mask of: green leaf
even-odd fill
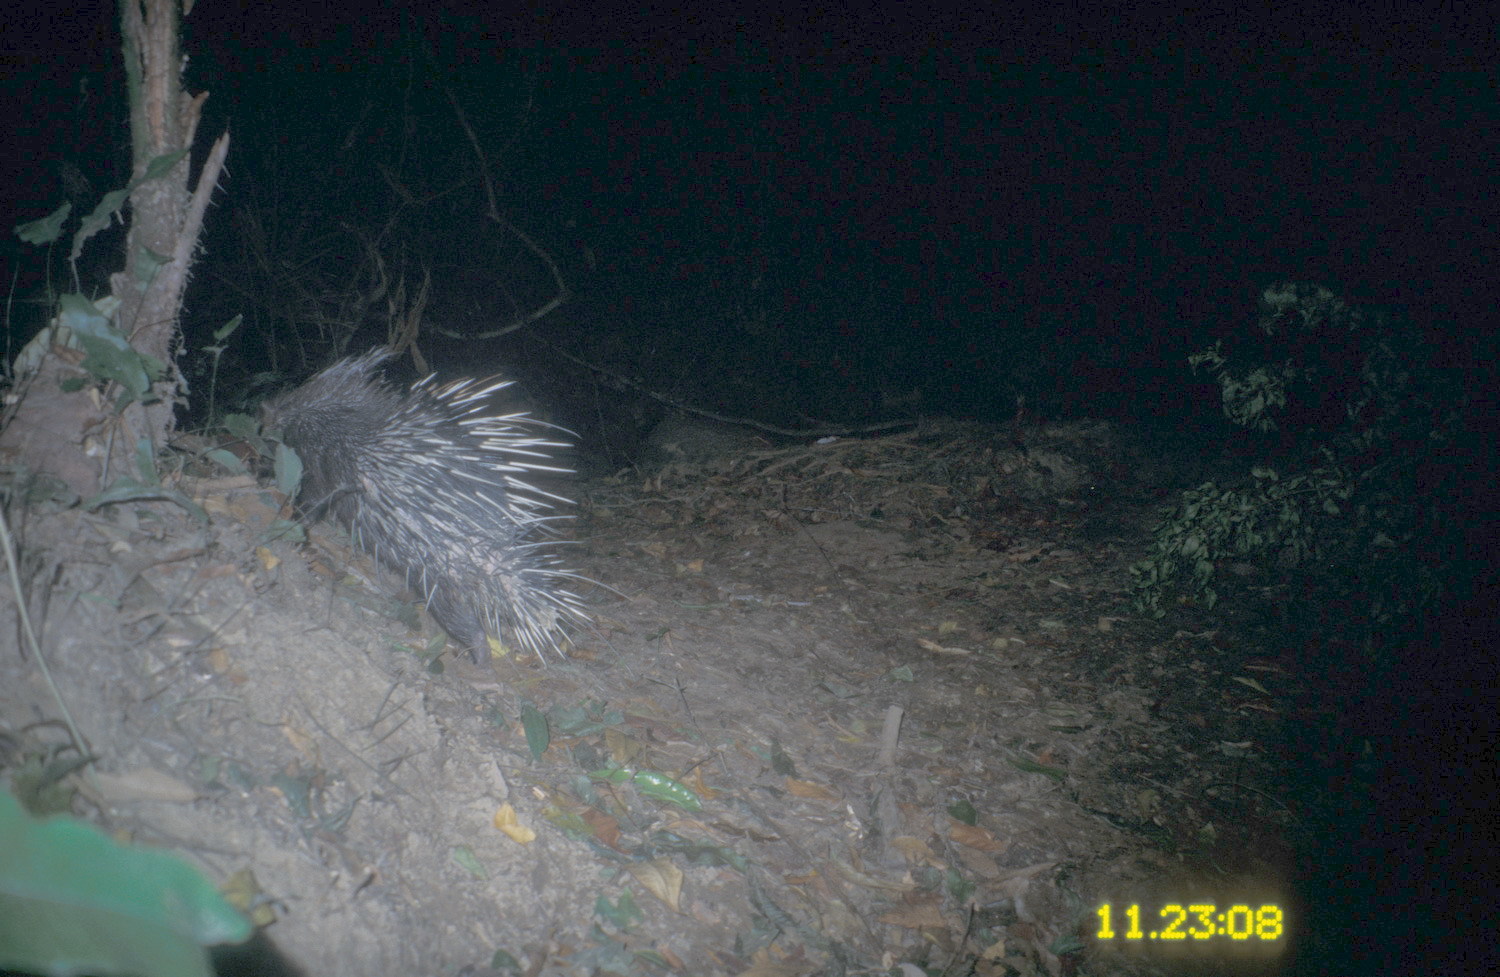
[[[248,471],[244,461],[232,452],[225,449],[210,449],[205,456],[227,471],[237,474],[242,474]]]
[[[110,325],[107,316],[93,303],[78,295],[64,295],[60,302],[59,324],[71,330],[77,346],[88,354],[81,366],[96,377],[117,382],[136,399],[144,399],[152,395],[151,384],[165,374],[165,365],[154,358],[131,349],[125,336]]]
[[[611,904],[607,897],[601,895],[596,899],[595,915],[622,931],[644,918],[643,914],[636,904],[631,891],[626,888],[616,904]]]
[[[172,256],[160,254],[148,248],[141,248],[137,253],[137,260],[135,266],[135,281],[142,289],[146,288],[156,277],[161,267],[173,260]]]
[[[35,245],[46,245],[55,242],[60,235],[62,227],[71,212],[72,206],[71,202],[66,202],[56,210],[44,218],[17,225],[14,230],[18,237],[27,243]]]
[[[206,525],[209,520],[206,511],[181,492],[158,484],[144,484],[133,479],[122,477],[111,484],[102,492],[86,501],[85,508],[91,511],[106,505],[130,501],[163,500],[175,503],[199,522]]]
[[[1009,762],[1014,766],[1022,771],[1041,774],[1049,777],[1059,782],[1063,782],[1066,778],[1066,770],[1040,764],[1025,758],[1010,758]]]
[[[125,350],[129,348],[128,341],[124,335],[110,326],[108,316],[93,302],[81,294],[68,293],[60,296],[58,320],[61,326],[75,333],[84,333],[108,339],[117,349]]]
[[[215,343],[221,343],[239,327],[243,321],[243,314],[236,314],[233,318],[213,332]]]
[[[68,816],[37,820],[28,816],[9,792],[0,792],[0,968],[65,977],[85,973],[103,975],[150,974],[160,977],[207,977],[211,972],[204,946],[247,939],[252,927],[193,866],[170,854],[118,845],[95,828]]]
[[[777,737],[773,736],[769,753],[769,757],[773,771],[779,776],[796,777],[797,773],[795,762],[785,751]]]
[[[457,845],[450,852],[450,856],[453,862],[458,865],[476,879],[486,879],[488,874],[483,865],[470,847],[465,845]]]
[[[525,704],[521,711],[521,720],[528,746],[534,759],[540,759],[550,744],[550,733],[546,716],[529,704]]]
[[[158,156],[149,161],[145,173],[139,182],[142,183],[162,177],[169,173],[190,150],[182,149]]]
[[[274,470],[276,488],[289,498],[294,497],[301,482],[303,474],[303,464],[295,451],[283,444],[278,443],[275,450]]]
[[[225,432],[237,438],[249,440],[261,434],[259,422],[256,418],[244,413],[230,413],[223,416],[221,424]]]
[[[632,782],[643,796],[656,800],[673,804],[685,810],[695,812],[703,810],[700,800],[692,789],[669,777],[654,771],[639,771],[632,777]]]
[[[949,896],[957,905],[965,905],[976,890],[977,886],[972,880],[965,879],[962,875],[952,869],[948,869],[945,873],[944,883]]]
[[[155,453],[150,438],[142,437],[138,439],[136,451],[136,458],[138,473],[142,484],[160,487],[161,481],[155,467]]]
[[[119,189],[106,194],[91,213],[82,220],[79,230],[74,235],[70,259],[76,261],[81,255],[83,247],[92,236],[110,227],[112,216],[122,208],[128,198],[129,189]]]
[[[968,800],[963,799],[948,807],[947,812],[953,818],[971,827],[977,824],[977,811]]]

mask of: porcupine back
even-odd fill
[[[578,575],[562,567],[556,555],[556,506],[569,503],[533,484],[537,475],[567,471],[552,463],[556,452],[568,445],[550,438],[558,430],[523,413],[491,414],[496,394],[511,384],[499,378],[465,379],[439,385],[429,375],[403,394],[382,381],[378,369],[394,353],[379,348],[339,362],[266,405],[263,419],[302,459],[305,475],[297,498],[312,518],[329,512],[348,529],[354,542],[423,593],[429,613],[453,638],[482,660],[490,635],[542,654],[558,651],[568,625],[588,622],[581,601],[567,586]]]

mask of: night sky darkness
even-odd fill
[[[1480,52],[1493,23],[1376,23],[1349,7],[1259,33],[1238,22],[1140,16],[1112,23],[912,13],[825,17],[803,10],[746,27],[710,17],[620,18],[592,5],[552,18],[490,12],[484,6],[201,2],[186,22],[190,89],[209,91],[199,150],[227,126],[235,139],[184,318],[190,336],[229,317],[235,208],[376,228],[392,210],[376,164],[436,196],[425,253],[437,273],[433,314],[460,328],[466,316],[493,313],[495,267],[518,303],[546,297],[538,269],[478,259],[496,233],[476,215],[472,157],[446,100],[451,91],[484,141],[506,215],[556,255],[578,296],[537,333],[593,360],[650,349],[667,377],[707,349],[706,365],[766,386],[736,394],[710,376],[675,385],[675,392],[722,410],[758,404],[762,419],[877,415],[880,395],[921,388],[925,409],[992,418],[1012,411],[1018,368],[1045,410],[1139,418],[1215,410],[1215,391],[1188,378],[1184,356],[1253,321],[1259,288],[1281,278],[1320,282],[1353,299],[1405,310],[1456,363],[1480,353],[1492,295],[1496,74]],[[114,4],[91,4],[67,14],[50,5],[4,24],[6,101],[17,114],[1,179],[6,226],[49,212],[62,198],[56,163],[68,158],[102,190],[123,183],[127,140]],[[286,262],[317,262],[316,247],[287,244]]]

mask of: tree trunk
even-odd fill
[[[176,361],[180,305],[207,203],[219,176],[228,147],[227,132],[216,141],[206,159],[194,191],[189,190],[190,152],[206,93],[191,96],[181,88],[183,61],[179,51],[180,0],[121,0],[122,32],[133,141],[130,223],[123,271],[110,276],[111,292],[118,305],[111,318],[135,351],[165,364],[165,372],[152,383],[152,396],[134,399],[118,410],[119,387],[82,369],[85,353],[65,329],[54,329],[47,337],[50,348],[14,389],[9,420],[0,435],[0,456],[61,478],[79,495],[92,495],[121,475],[135,475],[136,445],[143,439],[158,448],[174,429],[174,406],[184,392]],[[86,381],[78,390],[63,390],[64,380]]]

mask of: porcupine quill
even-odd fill
[[[355,543],[424,594],[428,612],[447,633],[481,662],[488,655],[488,638],[511,642],[541,656],[560,653],[570,628],[589,623],[589,614],[569,585],[580,577],[557,558],[559,509],[572,503],[532,484],[537,474],[567,473],[551,461],[568,444],[552,439],[562,431],[524,413],[490,414],[495,394],[512,384],[498,377],[437,383],[430,375],[403,393],[384,382],[378,368],[395,353],[380,348],[338,362],[263,406],[262,424],[298,453],[305,471],[297,499],[311,518],[330,513],[347,529]]]

